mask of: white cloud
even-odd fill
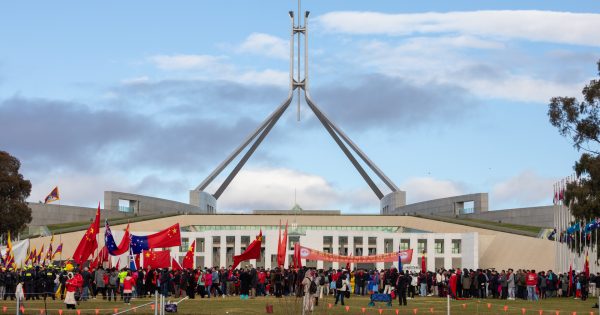
[[[222,56],[200,55],[156,55],[147,59],[159,69],[167,71],[181,71],[176,73],[176,78],[170,79],[187,80],[223,80],[250,85],[264,85],[289,86],[289,72],[271,69],[256,70],[252,69],[241,69],[235,65],[224,61],[228,58]],[[147,83],[151,81],[146,77],[142,77],[121,81],[125,85]]]
[[[248,53],[262,55],[269,57],[281,59],[289,59],[289,51],[290,53],[289,41],[287,41],[278,37],[262,33],[253,33],[247,37],[243,43],[242,42],[237,50],[240,53]]]
[[[298,204],[305,209],[332,209],[339,197],[332,186],[323,178],[319,176],[300,172],[294,170],[282,168],[261,168],[257,169],[249,169],[240,171],[236,177],[219,200],[219,210],[226,210],[280,209],[285,210],[290,209],[294,206],[295,190]],[[220,183],[209,186],[207,190],[213,192]]]
[[[148,60],[154,64],[160,69],[165,70],[193,70],[211,68],[220,65],[224,58],[223,56],[201,55],[157,55],[149,58]]]
[[[553,195],[553,185],[557,180],[554,178],[544,177],[531,170],[526,170],[506,180],[495,185],[492,190],[491,197],[495,204],[518,204],[522,206],[533,206],[542,204],[546,205],[550,203]]]
[[[353,56],[353,63],[368,70],[374,70],[392,77],[408,78],[417,84],[426,86],[433,82],[459,86],[479,97],[546,103],[552,96],[561,95],[576,95],[585,82],[555,82],[541,75],[533,68],[525,72],[518,65],[510,66],[510,63],[497,64],[497,58],[475,57],[465,49],[498,49],[498,53],[502,54],[503,43],[466,37],[420,37],[404,40],[397,44],[376,40],[357,44],[360,53]]]
[[[416,178],[411,178],[404,182],[401,186],[407,193],[407,203],[412,203],[435,199],[465,194],[464,189],[461,184],[447,180],[441,180],[429,177],[414,177]]]
[[[104,202],[103,192],[106,190],[112,190],[130,192],[134,192],[134,187],[127,178],[114,174],[91,174],[76,172],[57,171],[41,176],[35,176],[29,179],[32,181],[32,190],[28,201],[32,202],[43,201],[47,194],[56,186],[58,185],[61,199],[60,203],[67,205],[78,205],[92,207],[97,206],[97,202]]]
[[[318,17],[317,21],[326,31],[353,34],[378,34],[394,36],[402,36],[414,34],[450,34],[455,33],[509,39],[518,39],[534,41],[592,46],[600,46],[600,37],[596,35],[600,26],[600,14],[526,10],[510,10],[494,11],[485,11],[435,13],[391,14],[373,12],[332,12]]]
[[[142,84],[150,82],[150,78],[147,76],[141,76],[139,77],[129,78],[121,80],[121,84],[126,85],[131,85]]]

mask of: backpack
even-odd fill
[[[324,284],[325,286],[325,277],[323,276],[321,277],[320,277],[319,281],[319,285],[323,286]]]
[[[312,294],[316,294],[317,290],[317,285],[314,280],[311,280],[309,288],[309,293]]]

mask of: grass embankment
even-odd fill
[[[543,315],[566,315],[598,313],[598,309],[591,309],[596,300],[592,298],[586,301],[558,298],[553,298],[535,302],[494,300],[496,299],[451,301],[451,314],[480,315],[500,314],[505,315],[511,314],[516,315],[539,315],[541,310]],[[205,315],[228,314],[266,314],[266,304],[273,305],[274,314],[302,314],[301,304],[303,300],[292,297],[286,297],[278,299],[272,297],[241,300],[237,297],[229,297],[224,299],[220,298],[185,300],[179,304],[179,314],[201,314]],[[384,314],[390,315],[399,314],[413,315],[417,314],[446,314],[446,298],[416,298],[408,301],[408,306],[399,306],[396,300],[391,307],[379,302],[373,307],[368,307],[369,297],[352,297],[346,300],[346,307],[340,305],[334,306],[335,299],[331,295],[320,301],[320,304],[311,314],[369,314],[373,315]],[[77,307],[82,315],[111,314],[129,309],[155,300],[146,298],[133,300],[130,307],[121,302],[108,302],[100,299],[84,302]],[[61,309],[63,315],[79,315],[76,311],[66,309],[61,301],[47,301],[47,314],[58,315]],[[43,301],[25,301],[25,314],[45,314]],[[2,314],[15,314],[15,303],[8,301],[0,301],[0,306],[3,310]],[[127,314],[154,314],[152,307],[148,305],[131,311]]]

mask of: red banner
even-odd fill
[[[412,259],[413,250],[411,249],[390,253],[367,256],[346,256],[327,253],[302,246],[298,245],[300,249],[300,257],[304,259],[313,260],[317,260],[333,262],[362,263],[391,262],[398,262],[398,256],[400,256],[402,263],[410,263]]]

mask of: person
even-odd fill
[[[507,277],[508,297],[507,299],[510,300],[515,300],[515,277],[513,269],[508,269]]]
[[[313,272],[314,271],[310,270],[305,273],[305,277],[301,283],[303,287],[304,296],[303,297],[303,307],[304,311],[312,312],[314,307],[313,299],[317,291],[317,286],[314,281],[314,277]]]
[[[399,305],[403,305],[406,306],[407,304],[407,289],[410,283],[410,277],[406,276],[404,272],[405,271],[400,271],[400,272],[397,278],[396,285],[396,293],[398,297],[399,303]]]
[[[341,301],[341,305],[344,305],[344,300],[345,292],[347,288],[346,283],[346,276],[347,275],[343,274],[338,277],[338,278],[336,282],[336,298],[335,305],[337,305],[339,301],[340,303]]]
[[[477,280],[478,286],[479,284],[478,291],[478,297],[481,298],[486,298],[487,296],[487,278],[483,271],[484,270],[479,269],[478,271]]]
[[[274,276],[275,291],[275,295],[277,298],[281,298],[283,294],[284,280],[283,274],[279,268],[276,268]]]
[[[4,267],[0,267],[0,300],[2,300],[4,298],[6,286],[5,282],[5,278],[6,270]]]
[[[527,295],[527,299],[531,301],[537,301],[538,299],[536,292],[536,287],[538,282],[538,278],[536,272],[535,274],[535,270],[531,270],[527,275],[526,277]]]
[[[66,292],[64,302],[66,305],[67,309],[76,309],[76,304],[75,293],[79,286],[79,284],[75,278],[73,273],[71,272],[70,271],[67,275],[67,279],[65,283],[66,287]]]
[[[420,296],[425,297],[427,296],[427,277],[425,272],[421,272],[418,278],[418,280],[420,291]]]
[[[94,277],[94,282],[96,286],[96,290],[94,294],[93,295],[93,299],[97,298],[96,297],[96,295],[99,291],[102,295],[103,299],[106,299],[106,287],[105,278],[106,274],[104,269],[101,265],[96,271]]]
[[[249,299],[251,280],[252,282],[252,278],[250,274],[247,269],[249,268],[246,268],[241,271],[240,278],[240,298],[243,299]]]
[[[462,275],[463,292],[462,296],[465,298],[470,298],[471,296],[471,277],[469,271],[465,268]]]
[[[111,299],[115,301],[117,300],[117,289],[119,285],[119,276],[115,268],[111,268],[109,273],[108,276],[109,281],[108,279],[107,291],[108,301],[111,301]]]
[[[132,276],[131,271],[128,271],[126,276],[123,280],[123,289],[124,303],[130,305],[133,289],[135,285],[135,281],[133,277]]]
[[[384,273],[384,284],[385,284],[383,293],[386,294],[391,294],[392,288],[395,284],[398,276],[397,272],[395,268],[391,268],[391,269]]]

